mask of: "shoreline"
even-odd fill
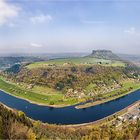
[[[137,86],[133,86],[133,89],[129,91],[128,91],[125,93],[123,93],[117,96],[111,97],[110,97],[107,99],[99,100],[92,102],[92,101],[87,103],[85,102],[84,104],[84,101],[80,102],[77,102],[73,104],[66,104],[68,105],[64,104],[57,104],[59,105],[55,104],[51,105],[46,103],[43,103],[31,100],[25,97],[19,96],[20,95],[16,95],[13,93],[11,93],[5,89],[0,88],[0,91],[5,92],[7,94],[16,98],[24,100],[32,104],[35,104],[40,106],[44,106],[52,108],[59,108],[72,107],[72,106],[77,109],[83,109],[91,107],[102,104],[107,102],[112,101],[117,99],[128,95],[134,92],[135,91],[139,90],[140,88],[140,84],[135,85]]]
[[[19,96],[16,95],[5,90],[0,88],[0,91],[7,93],[7,94],[19,99],[21,99],[33,104],[35,104],[41,106],[46,106],[52,108],[62,108],[66,107],[75,106],[79,104],[80,103],[82,102],[78,102],[74,104],[66,104],[68,105],[64,104],[56,105],[57,104],[52,105],[45,103],[40,103],[26,98]],[[8,82],[10,81],[6,81],[4,82]],[[2,78],[2,80],[3,80],[3,79]],[[11,84],[11,83],[10,82],[10,84]]]
[[[12,94],[2,89],[0,89],[0,91],[5,92],[7,94],[16,98],[24,100],[32,104],[36,104],[36,105],[49,107],[56,108],[61,108],[65,107],[74,106],[74,105],[49,105],[42,103],[38,103],[30,100],[26,98],[20,97]],[[79,103],[74,104],[76,105],[77,104]]]
[[[95,125],[105,125],[103,124],[108,123],[112,121],[114,119],[109,120],[107,119],[109,119],[114,116],[115,116],[114,120],[116,118],[120,115],[124,114],[125,113],[134,106],[139,103],[140,103],[140,100],[139,100],[137,101],[136,101],[128,106],[122,109],[121,110],[114,113],[101,119],[94,121],[86,123],[76,124],[67,124],[69,125],[61,124],[55,124],[45,123],[41,121],[40,122],[45,125],[56,125],[60,127],[67,128],[76,128],[89,127]],[[15,111],[19,111],[21,110],[14,109],[10,107],[9,107],[3,103],[0,103],[1,104],[6,108],[12,111],[17,110]],[[29,118],[31,121],[35,122],[39,120],[35,120],[27,116],[25,117]],[[104,121],[108,121],[109,122],[104,122]]]
[[[140,86],[139,88],[133,89],[133,90],[123,94],[124,95],[117,96],[113,98],[113,96],[111,99],[107,99],[102,101],[97,101],[90,103],[92,102],[88,103],[81,105],[75,106],[76,109],[83,109],[94,106],[99,105],[103,103],[107,103],[107,102],[115,100],[130,94],[140,89]]]
[[[116,116],[116,117],[123,113],[124,112],[125,113],[126,112],[132,107],[139,103],[140,103],[140,100],[139,100],[137,101],[136,101],[123,109],[121,109],[121,110],[114,113],[108,116],[98,120],[92,122],[79,124],[75,124],[63,125],[59,125],[62,127],[71,128],[86,127],[94,125],[99,125],[99,123],[104,124],[104,121],[108,120],[110,117]]]
[[[50,107],[55,108],[62,108],[74,106],[76,109],[82,109],[98,105],[111,101],[113,101],[114,100],[130,94],[135,91],[139,90],[140,88],[140,87],[138,88],[137,88],[129,92],[124,94],[117,97],[112,98],[114,99],[110,99],[103,101],[98,101],[91,103],[86,103],[90,105],[85,105],[87,104],[83,105],[76,105],[80,103],[78,103],[71,105],[48,105],[44,103],[38,103],[34,101],[29,100],[29,99],[17,96],[10,93],[2,89],[0,89],[0,91],[5,92],[7,94],[16,98],[24,100],[32,104],[36,104],[36,105],[49,107],[52,108]]]

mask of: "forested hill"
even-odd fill
[[[22,62],[27,63],[34,62],[41,61],[45,60],[39,57],[26,57],[22,56],[24,57],[20,56],[22,57],[7,56],[8,57],[0,57],[0,70],[4,70],[4,69],[8,68],[17,63],[24,63]]]
[[[88,100],[92,100],[94,101],[115,98],[129,92],[134,89],[136,84],[139,80],[140,70],[136,67],[122,61],[114,60],[99,59],[90,57],[78,57],[76,58],[69,58],[48,60],[48,61],[35,62],[28,65],[23,65],[17,64],[7,69],[1,73],[1,77],[6,81],[1,83],[1,88],[4,90],[8,90],[8,92],[13,93],[16,91],[17,95],[23,98],[32,100],[32,101],[36,102],[36,95],[38,99],[37,101],[44,104],[62,106],[71,105]],[[13,87],[13,85],[9,85],[9,88],[5,88],[9,82],[14,84],[17,87]],[[30,92],[27,94],[26,93],[26,91]],[[10,90],[14,88],[15,90]],[[22,92],[23,90],[22,94],[18,94]]]
[[[6,74],[7,72],[6,77],[9,79],[11,79],[17,83],[21,82],[36,85],[40,85],[49,87],[58,90],[66,91],[71,88],[77,90],[83,91],[87,89],[89,85],[94,85],[94,86],[93,90],[98,91],[98,88],[102,85],[106,86],[106,87],[110,86],[115,83],[114,82],[118,83],[122,80],[126,79],[127,78],[131,78],[135,77],[135,73],[140,73],[138,72],[140,71],[135,68],[125,67],[116,67],[96,65],[78,65],[58,66],[49,66],[37,68],[29,69],[28,67],[24,66],[25,67],[20,67],[20,65],[15,65],[9,69],[7,69]]]
[[[104,50],[93,50],[92,54],[90,56],[74,58],[56,59],[45,61],[34,63],[31,64],[26,66],[26,65],[21,67],[21,65],[17,64],[13,66],[5,71],[7,79],[8,78],[17,83],[23,83],[37,85],[45,86],[54,89],[63,91],[65,93],[70,89],[86,92],[84,93],[89,92],[88,89],[89,86],[94,86],[90,90],[94,92],[98,91],[100,86],[104,85],[105,87],[109,87],[115,83],[122,83],[119,81],[121,81],[127,78],[134,78],[135,76],[136,69],[134,68],[130,68],[130,64],[117,60],[111,60],[114,59],[119,59],[119,57],[111,52],[112,51]],[[102,57],[102,60],[101,58],[92,58],[95,57]],[[137,76],[139,73],[139,71],[137,71]],[[89,57],[92,56],[94,57]]]

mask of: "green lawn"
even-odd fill
[[[56,59],[50,60],[43,62],[45,61],[40,62],[36,62],[31,64],[27,66],[29,69],[43,67],[45,67],[50,64],[53,65],[51,64],[59,65],[59,66],[64,64],[67,63],[71,63],[76,65],[83,64],[88,64],[86,65],[95,64],[99,64],[97,63],[101,62],[101,65],[106,66],[119,66],[124,67],[125,65],[126,64],[120,61],[109,60],[101,59],[94,58],[88,57],[79,57],[77,58],[72,58],[60,59]]]
[[[21,87],[23,86],[19,87],[16,85],[5,81],[4,79],[0,78],[0,89],[3,90],[8,93],[14,96],[21,98],[26,99],[30,101],[38,104],[51,105],[61,106],[62,104],[62,106],[75,104],[79,102],[79,101],[73,98],[66,99],[62,98],[64,97],[64,95],[58,92],[54,93],[53,95],[48,93],[52,92],[51,90],[48,92],[44,92],[44,88],[40,87],[41,88],[37,87],[33,88],[32,91],[26,90]],[[46,87],[45,90],[47,90]]]

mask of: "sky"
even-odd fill
[[[0,0],[0,53],[52,53],[75,52],[90,52],[94,49],[107,49],[111,50],[116,53],[135,54],[140,54],[140,0]]]

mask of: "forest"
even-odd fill
[[[56,140],[61,139],[72,140],[76,139],[77,140],[105,140],[132,140],[139,140],[140,136],[140,120],[138,119],[135,123],[131,123],[127,126],[124,125],[121,130],[117,128],[115,128],[106,124],[98,125],[81,126],[75,127],[72,126],[68,127],[59,125],[45,124],[41,122],[37,121],[34,121],[26,117],[26,116],[23,112],[15,110],[12,110],[8,108],[1,104],[0,107],[0,139],[10,139],[8,140],[15,139],[40,140],[40,139],[44,140],[44,139],[48,140],[52,139]]]

